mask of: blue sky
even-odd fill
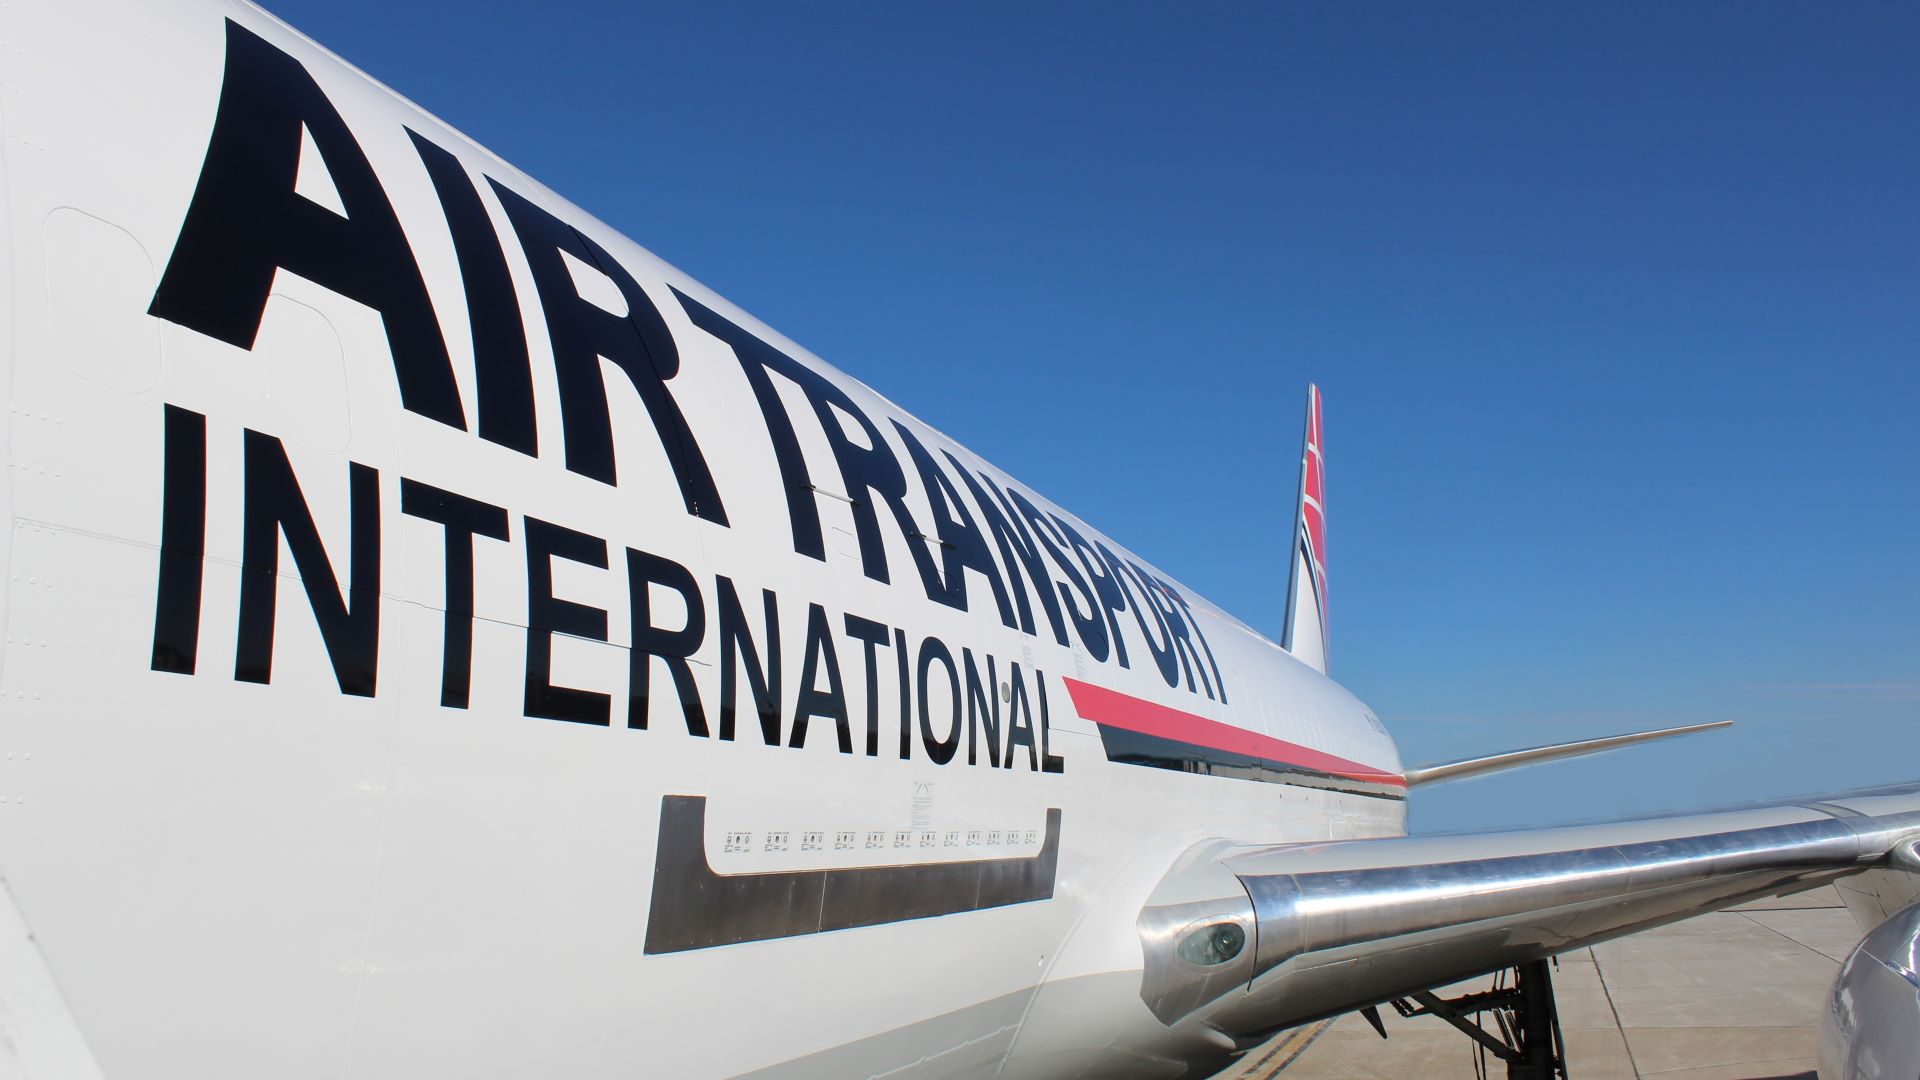
[[[1732,731],[1417,794],[1416,829],[1587,818],[1920,777],[1920,152],[1920,10],[1904,5],[1313,5],[580,3],[561,19],[465,0],[287,0],[272,10],[623,231],[1084,517],[1255,626],[1278,634],[1305,383],[1326,390],[1334,674],[1377,709],[1412,762],[1703,719],[1737,718]]]

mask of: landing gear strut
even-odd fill
[[[1513,968],[1513,985],[1478,993],[1447,1000],[1425,991],[1391,1002],[1403,1018],[1430,1014],[1452,1024],[1506,1064],[1508,1080],[1567,1080],[1564,1049],[1552,987],[1549,961],[1541,960]],[[1496,1031],[1490,1032],[1479,1023],[1479,1013],[1492,1012]]]

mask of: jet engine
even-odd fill
[[[1841,968],[1821,1019],[1819,1076],[1824,1080],[1909,1080],[1920,1075],[1920,903],[1915,903],[1894,914],[1865,936]]]

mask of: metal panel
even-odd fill
[[[1201,1009],[1207,1024],[1237,1037],[1305,1022],[1721,908],[1747,898],[1796,891],[1886,862],[1901,842],[1920,831],[1920,793],[1910,787],[1878,804],[1879,817],[1786,804],[1738,812],[1568,829],[1304,845],[1217,855],[1251,898],[1256,930],[1252,973],[1244,993],[1216,993],[1211,1003],[1193,1000],[1188,980],[1165,981],[1178,965],[1153,963],[1151,953],[1168,948],[1165,934],[1143,934],[1150,957],[1142,998],[1152,1007],[1178,1001],[1177,1015]],[[1224,917],[1234,909],[1230,892],[1218,890],[1214,905]],[[1390,863],[1379,861],[1382,847],[1393,850]]]
[[[715,873],[705,856],[706,797],[671,795],[662,798],[655,874],[645,946],[647,954],[667,953],[919,919],[1051,899],[1056,881],[1062,814],[1058,808],[1048,809],[1043,848],[1032,857],[729,875]]]
[[[1868,934],[1848,958],[1837,975],[1820,1026],[1820,1075],[1826,1080],[1892,1080],[1920,1075],[1920,908],[1920,903],[1902,910]]]

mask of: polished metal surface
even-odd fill
[[[644,950],[652,955],[926,918],[1049,899],[1055,889],[1063,811],[1047,810],[1045,836],[1039,853],[1024,857],[723,875],[712,870],[705,850],[706,797],[670,795],[662,798],[654,883]]]
[[[1812,806],[1788,803],[1745,810],[1592,826],[1458,836],[1391,838],[1222,851],[1217,858],[1244,887],[1255,916],[1252,974],[1244,989],[1190,1005],[1194,977],[1153,957],[1174,945],[1174,912],[1141,923],[1150,966],[1142,996],[1238,1039],[1360,1008],[1392,997],[1528,962],[1757,897],[1801,891],[1865,869],[1887,866],[1895,848],[1920,834],[1920,784]]]
[[[1895,846],[1890,855],[1889,863],[1894,867],[1912,873],[1920,873],[1920,841],[1910,839]]]
[[[1731,726],[1734,721],[1728,720],[1672,728],[1639,732],[1572,742],[1532,747],[1513,751],[1415,767],[1406,771],[1405,778],[1409,788],[1484,775],[1546,761],[1583,756],[1647,742]]]
[[[1160,1021],[1170,1025],[1200,1007],[1246,985],[1253,978],[1255,918],[1253,904],[1244,886],[1219,857],[1233,849],[1218,842],[1189,851],[1163,880],[1142,911],[1137,924],[1143,944],[1142,998]],[[1193,936],[1224,926],[1234,927],[1242,934],[1243,947],[1219,963],[1196,963],[1185,946]]]
[[[1920,903],[1898,912],[1874,930],[1851,953],[1838,974],[1820,1025],[1820,1073],[1823,1080],[1909,1080],[1920,1075]]]

